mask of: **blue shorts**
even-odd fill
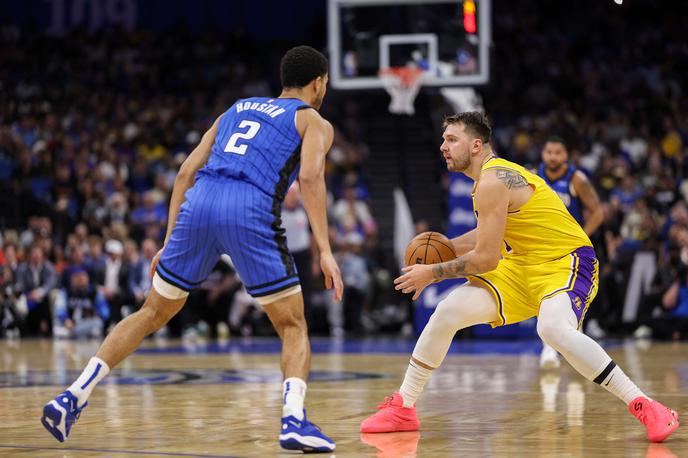
[[[159,261],[156,271],[163,280],[186,291],[196,288],[206,279],[222,253],[228,254],[248,292],[255,297],[267,296],[300,284],[293,258],[287,248],[284,231],[281,227],[281,201],[265,193],[250,183],[233,179],[199,174],[193,187],[185,193],[186,201],[182,204],[175,227]]]

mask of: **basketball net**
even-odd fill
[[[413,67],[392,67],[381,69],[379,73],[380,80],[391,98],[389,108],[389,112],[395,114],[403,114],[412,115],[415,113],[414,102],[422,83],[423,75],[423,70]]]

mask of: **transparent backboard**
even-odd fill
[[[458,86],[483,84],[489,82],[489,48],[491,32],[490,9],[490,0],[329,0],[328,23],[328,37],[330,57],[330,81],[335,88],[344,89],[383,88],[379,75],[380,70],[389,67],[413,66],[424,70],[423,86]]]

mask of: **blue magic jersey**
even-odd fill
[[[583,219],[581,201],[573,192],[573,187],[572,182],[573,176],[577,169],[573,165],[567,164],[567,170],[565,174],[555,181],[551,181],[548,177],[545,170],[545,165],[543,162],[538,169],[538,174],[557,194],[561,199],[569,212],[579,224],[583,225]]]
[[[281,205],[287,190],[298,174],[302,140],[296,128],[296,111],[311,107],[299,99],[248,98],[239,100],[222,115],[207,164],[196,174],[194,185],[187,191],[173,230],[157,266],[156,273],[165,282],[187,292],[200,286],[222,254],[229,255],[248,293],[263,302],[277,300],[275,294],[295,293],[299,287],[299,278],[293,258],[289,252],[281,223]]]
[[[280,202],[288,188],[297,176],[300,159],[300,146],[302,140],[296,128],[295,115],[298,110],[311,107],[299,99],[253,97],[239,100],[222,115],[209,159],[206,165],[199,173],[235,179],[249,182],[267,194],[278,195]]]

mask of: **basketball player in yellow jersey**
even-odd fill
[[[431,374],[442,362],[457,330],[486,322],[495,327],[515,323],[534,316],[538,317],[537,331],[543,341],[557,350],[584,377],[600,385],[622,400],[646,428],[648,438],[655,442],[663,441],[677,429],[679,424],[677,413],[646,396],[611,359],[601,346],[579,330],[588,306],[597,292],[598,264],[590,240],[556,194],[542,179],[519,165],[497,157],[490,146],[491,128],[484,113],[466,112],[445,118],[442,150],[449,171],[464,173],[474,180],[473,199],[477,228],[453,240],[458,257],[454,260],[432,265],[415,265],[403,268],[404,274],[395,280],[396,289],[413,294],[414,301],[431,282],[450,278],[465,277],[469,282],[455,289],[440,302],[417,342],[400,390],[386,399],[377,412],[361,423],[361,432],[374,433],[417,430],[420,426],[415,409],[415,403]],[[510,249],[502,258],[502,247],[505,242]]]

